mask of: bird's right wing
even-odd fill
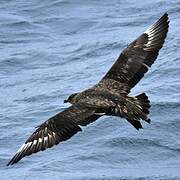
[[[167,35],[169,24],[168,14],[166,12],[162,17],[135,40],[131,43],[130,43],[128,47],[124,49],[117,60],[104,77],[99,83],[104,84],[104,88],[106,85],[110,86],[112,90],[117,87],[121,91],[119,91],[121,94],[122,90],[128,94],[133,87],[142,79],[144,75],[155,61],[159,53],[159,51],[162,47],[165,41],[165,39]]]
[[[11,165],[20,161],[23,157],[28,156],[34,153],[45,150],[45,149],[50,148],[55,145],[70,138],[79,131],[81,131],[80,125],[84,126],[94,121],[100,117],[102,115],[96,115],[93,110],[83,109],[72,106],[57,114],[40,125],[36,130],[19,149],[14,156],[7,165]]]

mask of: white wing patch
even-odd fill
[[[165,13],[159,20],[147,29],[144,33],[146,33],[148,36],[148,41],[146,45],[146,48],[143,49],[147,50],[154,50],[152,49],[159,50],[161,48],[164,42],[166,35],[168,31],[169,24],[168,17],[167,13]]]
[[[37,140],[34,140],[33,143],[34,146],[37,142]]]
[[[154,29],[154,26],[151,26],[151,27],[147,29],[144,33],[146,33],[148,36],[148,43],[146,45],[147,47],[151,46],[151,43],[152,45],[154,38],[155,40],[156,29]]]
[[[30,145],[31,147],[32,142],[30,142],[26,144],[23,144],[17,152],[18,153],[23,151],[29,147]]]
[[[41,138],[39,138],[38,141],[40,143],[44,140]]]
[[[16,154],[23,152],[23,151],[28,149],[31,145],[34,146],[36,146],[40,144],[44,141],[46,143],[48,143],[48,137],[49,136],[50,139],[52,138],[52,135],[48,133],[48,135],[48,136],[43,137],[44,138],[40,138],[37,140],[35,140],[31,142],[25,143],[20,147]],[[56,135],[53,131],[54,138]]]

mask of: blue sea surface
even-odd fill
[[[0,0],[0,7],[0,135],[0,179],[4,180],[61,179],[107,180],[111,179],[124,180],[180,180],[180,27],[180,0],[156,0],[149,1],[139,0],[37,0]],[[152,124],[143,123],[144,130],[136,131],[126,120],[115,117],[103,117],[87,127],[83,127],[83,131],[78,133],[69,140],[47,150],[22,159],[19,163],[13,166],[5,166],[16,151],[33,132],[35,128],[50,117],[69,106],[62,102],[72,93],[84,90],[99,81],[112,65],[125,47],[143,32],[165,12],[169,13],[170,23],[169,32],[165,43],[156,61],[140,83],[132,90],[131,94],[136,95],[143,92],[147,93],[152,104],[150,116]]]

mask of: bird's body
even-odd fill
[[[102,116],[107,115],[120,117],[124,118],[138,130],[143,127],[142,126],[140,121],[143,120],[150,123],[150,119],[148,118],[150,103],[146,94],[142,93],[134,97],[130,96],[129,94],[132,88],[140,81],[156,59],[164,43],[168,30],[169,24],[168,15],[166,12],[160,19],[135,40],[124,49],[117,60],[99,83],[84,91],[70,95],[68,99],[63,102],[70,102],[72,106],[52,117],[39,126],[36,130],[22,146],[8,164],[8,165],[16,163],[24,157],[45,149],[68,139],[78,132],[82,130],[80,126],[84,126],[95,121]]]
[[[112,114],[111,110],[115,109],[119,107],[120,108],[124,106],[129,102],[134,103],[135,98],[133,97],[131,97],[125,94],[118,93],[118,89],[114,89],[114,91],[111,90],[106,88],[100,87],[97,85],[89,89],[79,93],[73,94],[73,97],[69,98],[71,99],[66,101],[70,103],[73,105],[81,108],[84,107],[91,109],[96,109],[96,114],[100,113],[108,115],[113,115],[118,116],[121,114]]]

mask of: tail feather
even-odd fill
[[[150,119],[148,117],[150,105],[150,101],[148,100],[148,96],[144,93],[143,93],[133,97],[129,97],[129,98],[126,104],[127,113],[124,113],[123,115],[127,120],[130,123],[138,130],[141,128],[143,128],[140,122],[140,118],[141,119],[149,123],[150,123]]]
[[[150,107],[150,102],[147,95],[144,93],[141,94],[136,96],[137,99],[139,104],[140,104],[140,105],[142,109],[142,111],[146,116],[147,117],[149,113],[149,110],[151,106]],[[146,118],[144,119],[142,120],[144,120],[149,123],[150,123],[150,119]]]
[[[115,107],[111,107],[109,110],[108,115],[113,115],[121,117],[126,118],[128,122],[132,125],[138,130],[141,128],[143,128],[140,121],[141,119],[149,123],[150,123],[150,119],[148,117],[150,105],[150,101],[148,100],[148,96],[144,93],[143,93],[131,98],[130,96],[129,96],[124,99],[124,102],[122,102],[116,105]]]
[[[133,120],[127,119],[128,122],[132,124],[130,125],[133,125],[137,130],[142,129],[143,129],[143,128],[140,121],[136,120]]]

